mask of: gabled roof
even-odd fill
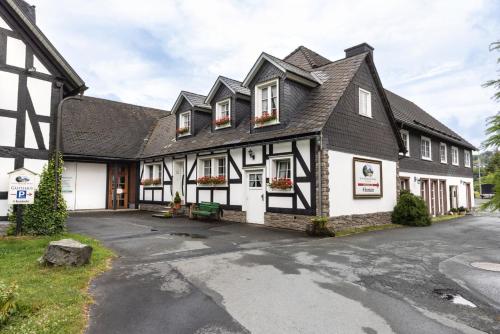
[[[473,150],[477,150],[478,149],[468,142],[455,132],[426,112],[414,103],[388,90],[385,91],[391,105],[396,120],[406,126],[411,127],[458,144]]]
[[[23,30],[33,41],[40,49],[48,59],[62,74],[65,77],[67,86],[69,92],[82,92],[87,89],[84,82],[75,71],[62,56],[41,31],[34,23],[34,15],[31,15],[26,6],[27,4],[18,0],[1,0],[0,4],[15,20],[19,24]]]
[[[207,97],[206,96],[190,92],[185,91],[181,91],[172,109],[171,113],[174,114],[176,113],[181,104],[183,99],[187,99],[186,100],[192,107],[203,108],[201,109],[206,109],[206,111],[210,111],[211,110],[211,106],[209,104],[205,103],[205,101]]]
[[[236,80],[221,76],[219,76],[210,91],[205,101],[206,104],[209,104],[222,83],[224,85],[234,94],[238,93],[243,95],[250,96],[251,94],[250,90],[246,87],[243,87],[241,82]]]
[[[316,69],[323,79],[323,84],[313,88],[307,97],[294,114],[293,121],[289,122],[285,128],[255,133],[250,133],[251,121],[251,114],[247,115],[236,127],[225,130],[223,134],[211,131],[211,127],[209,123],[192,138],[175,141],[175,117],[168,119],[163,117],[157,124],[143,152],[142,157],[146,158],[170,154],[187,152],[206,149],[213,149],[230,145],[237,145],[255,143],[263,141],[287,138],[296,138],[302,136],[314,136],[320,133],[324,127],[332,112],[365,59],[367,54],[362,54],[333,62]]]
[[[307,48],[303,46],[300,46],[292,52],[287,56],[283,60],[287,62],[308,71],[312,71],[316,68],[323,66],[331,62],[330,60]]]
[[[158,119],[169,115],[168,111],[161,110],[117,102],[93,97],[83,96],[64,100],[62,119],[62,136],[63,152],[65,156],[88,157],[95,157],[113,159],[136,159],[142,151]]]
[[[248,87],[251,81],[257,73],[261,66],[267,61],[271,63],[281,71],[286,74],[288,79],[300,82],[304,84],[309,86],[314,87],[322,83],[313,74],[297,66],[263,52],[259,57],[254,65],[244,80],[242,84],[243,86]]]

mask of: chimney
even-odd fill
[[[373,58],[373,52],[374,48],[368,44],[366,43],[361,43],[361,44],[348,48],[344,50],[347,58],[364,53],[369,52]]]
[[[30,5],[30,4],[23,0],[17,0],[16,2],[20,8],[33,24],[36,24],[36,9],[34,5]]]

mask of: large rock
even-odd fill
[[[40,259],[41,264],[56,266],[81,266],[89,263],[93,249],[91,246],[83,244],[73,239],[62,239],[62,240],[50,242],[44,254]]]

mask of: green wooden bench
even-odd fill
[[[217,220],[221,220],[221,214],[222,210],[220,205],[219,203],[211,202],[202,202],[196,206],[197,207],[190,211],[193,218],[199,217],[203,217],[208,218],[213,217]]]

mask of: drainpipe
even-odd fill
[[[62,122],[62,118],[63,106],[66,101],[74,99],[75,100],[83,100],[79,94],[78,96],[69,96],[61,100],[58,106],[56,124],[56,131],[55,148],[56,158],[61,149],[61,140]],[[59,164],[59,160],[57,157],[54,162],[55,164],[55,190],[56,188],[54,199],[54,210],[56,210],[58,205],[58,192],[57,190],[59,186],[59,177],[58,172]],[[61,89],[62,92],[62,86]]]
[[[318,203],[319,207],[319,215],[323,217],[322,198],[322,181],[323,183],[322,174],[322,147],[323,149],[322,141],[323,135],[321,131],[319,137],[318,135],[319,145],[319,157],[318,161],[319,165],[319,199]]]

